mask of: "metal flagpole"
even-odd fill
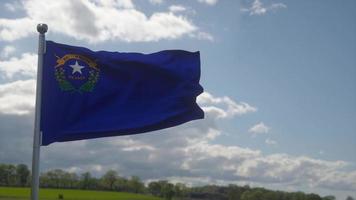
[[[40,129],[41,107],[42,78],[43,60],[43,56],[45,52],[45,33],[47,32],[48,28],[46,24],[37,24],[37,31],[39,32],[38,55],[37,81],[36,92],[35,118],[34,136],[33,145],[32,170],[32,181],[31,196],[31,200],[38,200],[39,182],[39,161],[40,157],[41,135]]]

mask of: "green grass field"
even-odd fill
[[[58,189],[40,189],[40,200],[58,200],[58,194],[62,194],[65,200],[161,200],[160,198],[149,196],[144,195],[127,193],[123,192],[115,192],[93,191],[80,190]],[[30,200],[30,188],[0,187],[0,200]]]

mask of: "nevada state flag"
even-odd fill
[[[204,91],[199,83],[200,75],[200,57],[199,52],[190,52],[179,50],[168,50],[150,54],[109,52],[105,51],[92,51],[86,48],[73,46],[46,41],[46,51],[44,58],[42,89],[41,118],[42,145],[48,145],[54,142],[59,142],[142,133],[166,128],[204,117],[204,113],[196,102],[196,97]]]

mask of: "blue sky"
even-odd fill
[[[221,184],[229,183],[248,184],[275,189],[300,190],[318,193],[322,195],[335,194],[341,199],[348,195],[356,196],[356,62],[356,1],[350,0],[339,2],[330,0],[300,1],[272,0],[193,0],[187,1],[149,0],[145,1],[115,0],[85,0],[69,2],[31,0],[27,1],[4,1],[0,8],[0,125],[1,140],[0,145],[0,162],[30,163],[31,135],[33,117],[37,38],[35,27],[38,22],[46,22],[49,27],[47,39],[62,43],[89,47],[94,50],[102,50],[149,53],[166,49],[182,49],[201,52],[202,72],[201,83],[207,91],[199,101],[207,115],[207,119],[157,133],[130,137],[104,139],[56,144],[43,149],[42,169],[61,168],[81,172],[88,170],[100,173],[112,167],[124,175],[138,174],[147,180],[162,178],[194,184],[210,182]],[[68,156],[66,149],[82,152],[92,151],[93,155],[99,155],[101,151],[121,155],[119,163],[115,158],[93,162],[90,155],[79,158]],[[181,164],[162,164],[164,159],[176,156]],[[29,146],[17,149],[4,143],[8,138],[18,145]],[[181,143],[172,143],[181,131],[185,140]],[[159,166],[161,173],[155,172],[155,166]],[[146,160],[145,155],[154,160]],[[167,151],[169,145],[175,146]],[[190,152],[187,156],[181,152]],[[66,161],[57,162],[60,158]]]

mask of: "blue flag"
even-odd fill
[[[192,120],[204,118],[204,113],[196,103],[196,97],[204,91],[199,83],[200,75],[200,57],[199,52],[190,52],[179,50],[168,50],[150,54],[98,51],[94,52],[86,48],[72,46],[46,41],[46,52],[44,56],[41,114],[42,145],[47,145],[54,142],[59,142],[111,136],[135,134],[162,129],[178,125]]]

